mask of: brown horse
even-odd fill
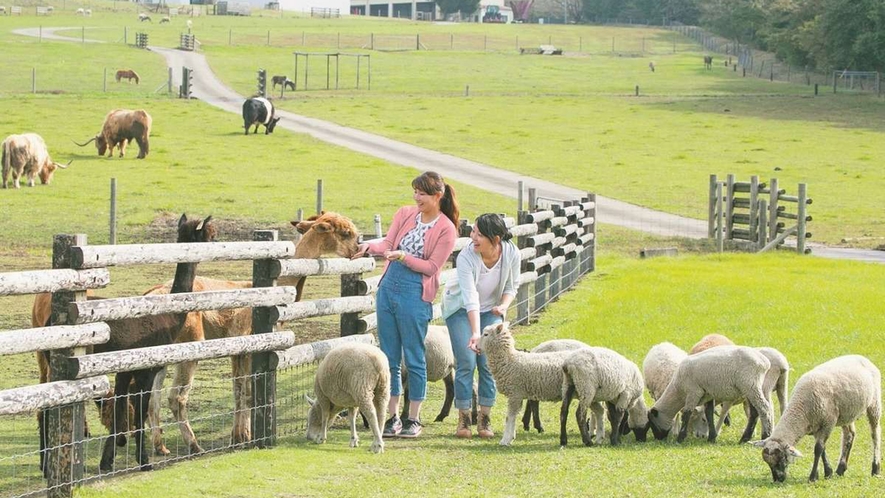
[[[140,78],[138,74],[134,70],[128,69],[122,69],[117,71],[115,77],[117,83],[121,82],[121,79],[126,78],[129,83],[131,83],[131,80],[134,79],[136,84],[139,84]]]
[[[708,55],[704,55],[704,61],[705,69],[708,70],[712,70],[713,57]]]

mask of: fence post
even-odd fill
[[[769,240],[773,240],[778,236],[777,229],[777,220],[779,197],[779,187],[777,178],[772,178],[769,183],[770,194],[769,197],[769,207],[768,205],[769,213],[769,232],[768,236]]]
[[[758,200],[759,205],[758,210],[759,215],[758,232],[757,251],[759,251],[767,245],[767,236],[768,232],[767,225],[767,204],[764,198]]]
[[[716,213],[715,206],[716,208],[716,193],[718,181],[717,175],[711,173],[709,180],[709,195],[708,218],[708,238],[713,238],[714,236],[715,219]]]
[[[549,293],[549,302],[557,298],[561,288],[561,284],[560,282],[562,265],[550,271]],[[554,212],[556,216],[562,211],[562,206],[558,204],[552,204],[551,208]]]
[[[57,408],[44,410],[41,415],[37,425],[42,425],[41,433],[46,435],[46,450],[44,461],[48,471],[47,483],[49,490],[48,496],[53,498],[72,496],[74,483],[83,480],[85,455],[83,443],[85,436],[85,403],[75,403]],[[70,268],[70,248],[74,246],[83,246],[87,244],[87,237],[84,233],[74,235],[55,235],[53,242],[52,269]],[[71,302],[87,300],[85,291],[57,291],[52,295],[50,325],[68,325],[68,306]],[[72,380],[68,371],[66,358],[70,356],[81,355],[85,352],[83,347],[54,350],[49,353],[49,381]]]
[[[375,238],[379,238],[383,237],[381,221],[381,214],[375,214],[373,219],[374,223],[374,230]]]
[[[260,448],[273,447],[276,443],[276,415],[275,411],[276,377],[276,356],[265,352],[252,354],[252,385],[251,430],[254,445]],[[255,307],[252,311],[252,333],[257,334],[274,332],[275,323],[270,313],[272,308],[268,307]],[[276,285],[276,280],[270,274],[272,260],[254,260],[253,265],[253,287],[271,287]],[[252,237],[253,241],[276,241],[280,238],[277,230],[255,230]],[[240,362],[240,357],[235,360]]]
[[[515,324],[524,324],[528,322],[529,314],[529,283],[521,283],[517,289],[516,302],[517,314]],[[527,222],[527,212],[520,209],[517,213],[517,224],[520,225]],[[525,248],[527,244],[525,236],[517,237],[517,247],[521,249]],[[525,260],[520,263],[520,273],[523,273],[528,269]]]
[[[594,220],[590,227],[589,233],[593,233],[593,237],[589,245],[590,250],[589,261],[587,272],[591,272],[595,271],[595,261],[597,241],[597,221],[596,193],[588,193],[588,200],[594,204],[593,208],[587,213]]]
[[[546,276],[539,273],[538,277],[533,285],[534,303],[532,310],[536,312],[541,309],[543,309],[546,303],[545,299],[546,281]],[[530,213],[536,211],[536,188],[528,188],[528,203],[526,211]],[[535,258],[541,256],[543,251],[536,246],[536,251]],[[538,233],[543,232],[543,225],[538,225]]]
[[[726,182],[726,201],[725,199],[726,210],[725,217],[726,215],[725,225],[726,223],[725,238],[727,241],[732,239],[734,207],[734,183],[735,179],[733,174],[728,174]]]
[[[316,192],[317,190],[316,199],[316,214],[320,214],[323,209],[323,180],[318,178],[317,183]]]
[[[524,210],[524,203],[523,199],[524,189],[524,182],[521,180],[518,181],[517,204],[517,212]]]
[[[110,189],[110,201],[109,242],[110,245],[116,245],[117,233],[117,185],[116,178],[111,178]]]
[[[340,297],[354,296],[359,295],[359,284],[362,279],[361,273],[356,273],[352,274],[342,274],[340,278],[341,286]],[[353,335],[359,333],[358,329],[359,313],[354,311],[353,313],[342,313],[340,316],[340,336],[343,337]]]
[[[807,185],[801,182],[798,186],[797,225],[797,254],[805,254],[807,210],[806,208],[807,202]]]
[[[753,174],[750,181],[750,207],[748,233],[750,242],[754,241],[755,236],[757,241],[759,236],[755,234],[758,227],[756,217],[758,214],[758,209],[757,202],[759,186],[759,177]]]
[[[723,221],[723,183],[717,183],[716,190],[716,246],[719,253],[723,252],[724,244]]]

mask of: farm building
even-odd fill
[[[379,17],[409,18],[415,20],[440,20],[444,17],[434,2],[419,2],[415,1],[398,3],[381,0],[350,0],[351,4],[350,13],[354,15],[367,15]],[[506,0],[483,0],[478,10],[470,15],[465,14],[461,19],[475,22],[510,23],[514,18],[512,8],[504,4]]]

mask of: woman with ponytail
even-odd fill
[[[386,261],[384,272],[376,296],[378,335],[381,349],[387,355],[391,376],[391,394],[387,412],[391,414],[384,427],[383,437],[416,437],[421,433],[420,412],[421,405],[426,396],[427,379],[424,341],[432,314],[432,303],[438,291],[440,271],[451,255],[458,235],[457,227],[459,212],[453,188],[445,183],[438,173],[427,171],[412,181],[414,205],[400,208],[395,215],[386,237],[369,243],[361,243],[354,259],[367,254],[383,256]],[[402,393],[401,364],[403,360],[408,371],[410,405],[408,419],[402,422],[398,416],[400,397]]]
[[[454,404],[459,411],[459,420],[456,432],[457,437],[468,438],[472,436],[470,425],[474,371],[479,370],[478,401],[480,410],[476,434],[482,438],[494,437],[490,421],[490,411],[495,401],[496,387],[485,355],[479,355],[477,351],[481,330],[488,326],[502,321],[517,292],[520,264],[519,250],[510,240],[512,236],[500,215],[489,213],[477,217],[471,233],[471,242],[460,253],[457,259],[457,280],[447,283],[443,301],[443,312],[449,332],[456,361],[455,388]]]

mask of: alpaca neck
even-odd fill
[[[194,279],[195,281],[197,263],[179,263],[176,268],[175,276],[172,285],[170,293],[187,293],[193,291]]]

